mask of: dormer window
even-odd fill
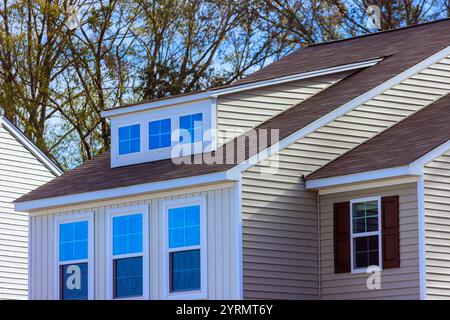
[[[162,148],[171,147],[171,118],[153,121],[149,122],[148,126],[149,138],[149,150],[154,150]]]
[[[140,124],[131,125],[127,126],[119,127],[119,155],[123,155],[140,152]]]
[[[173,158],[178,158],[193,154],[215,150],[217,145],[215,132],[216,128],[216,105],[214,99],[207,99],[183,104],[170,106],[126,114],[111,118],[111,167],[116,167]]]
[[[181,144],[200,142],[203,141],[203,120],[202,113],[193,114],[189,115],[181,116],[179,122],[180,132],[181,130],[179,140]]]

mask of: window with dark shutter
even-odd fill
[[[344,202],[342,203],[334,203],[334,251],[335,273],[343,273],[350,272],[350,202]]]
[[[382,265],[384,269],[400,267],[399,237],[399,196],[390,196],[381,198],[382,216]]]

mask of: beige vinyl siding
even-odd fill
[[[266,162],[257,165],[244,172],[242,182],[243,250],[243,279],[244,298],[249,299],[318,299],[317,213],[315,193],[304,189],[302,175],[305,171],[304,165],[297,162],[300,156],[295,150],[288,148],[280,152],[279,161],[280,170],[273,174],[261,174],[261,170],[267,169]]]
[[[426,291],[428,299],[450,299],[450,152],[447,152],[424,166],[425,194],[425,231],[426,265]]]
[[[302,80],[256,89],[240,92],[219,97],[217,103],[217,116],[218,136],[220,143],[224,143],[241,134],[253,128],[295,105],[311,97],[335,83],[349,74],[348,71],[343,73],[333,74],[315,78]]]
[[[162,201],[167,200],[199,196],[206,196],[207,244],[208,288],[208,299],[239,299],[240,293],[239,278],[240,280],[238,241],[240,237],[239,232],[240,221],[237,212],[237,186],[233,183],[222,184],[148,195],[105,202],[70,207],[65,209],[37,212],[31,218],[32,237],[31,244],[32,255],[31,264],[31,299],[54,299],[54,280],[53,276],[55,271],[54,258],[55,217],[61,215],[80,212],[94,212],[94,267],[95,299],[106,299],[106,266],[107,262],[106,243],[106,229],[107,209],[138,205],[149,205],[149,234],[150,244],[149,248],[150,274],[149,279],[150,299],[163,299],[163,289],[164,279],[162,275],[163,262],[160,256],[162,236]]]
[[[54,178],[54,175],[8,131],[0,124],[0,299],[27,299],[28,293],[28,214],[14,211],[14,200]]]
[[[419,272],[418,249],[418,216],[417,193],[417,183],[410,183],[401,185],[325,195],[320,195],[321,273],[321,299],[419,299]],[[354,199],[377,196],[391,196],[399,194],[400,212],[400,268],[385,269],[381,273],[381,290],[368,290],[366,284],[368,274],[364,273],[353,274],[349,273],[334,274],[333,220],[333,204]]]
[[[450,59],[446,58],[433,65],[329,123],[284,149],[278,154],[244,172],[243,177],[243,210],[244,298],[315,298],[318,293],[318,262],[312,253],[316,249],[317,232],[315,194],[305,190],[301,177],[307,175],[402,120],[437,100],[450,92]],[[280,165],[275,175],[261,175],[259,171],[270,163]],[[282,283],[275,290],[272,283]],[[281,249],[273,244],[280,244]],[[278,270],[286,271],[281,274]]]

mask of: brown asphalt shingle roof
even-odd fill
[[[408,165],[450,139],[450,93],[436,102],[421,110],[343,155],[306,177],[307,180],[325,178],[396,167]]]
[[[306,72],[332,66],[384,57],[384,59],[376,65],[356,72],[316,95],[258,126],[257,129],[279,129],[281,139],[285,138],[351,100],[359,96],[446,47],[450,45],[450,19],[416,26],[393,31],[380,33],[303,48],[248,77],[249,81],[256,79],[264,79],[270,75],[276,77],[290,73]],[[109,152],[87,162],[74,170],[55,179],[20,198],[15,202],[21,202],[114,188],[186,177],[228,170],[235,165],[225,164],[174,165],[170,159],[111,169]]]

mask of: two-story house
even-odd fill
[[[111,109],[102,114],[111,121],[111,150],[16,200],[16,210],[28,212],[31,217],[30,257],[31,299],[341,299],[400,298],[417,299],[450,297],[450,219],[450,142],[449,112],[450,105],[450,19],[305,47],[229,86]],[[379,272],[381,286],[372,288],[366,283],[373,269]]]
[[[23,300],[28,298],[28,235],[28,214],[15,211],[13,201],[54,178],[62,174],[62,170],[33,144],[14,124],[1,114],[0,109],[0,300],[7,299],[18,299]]]

